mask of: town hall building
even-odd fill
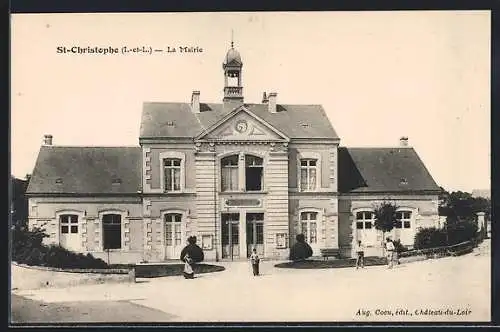
[[[387,199],[398,206],[398,221],[390,236],[411,248],[415,234],[420,227],[438,226],[438,195],[440,190],[415,151],[404,137],[395,147],[377,148],[351,148],[339,146],[340,140],[321,105],[297,105],[281,103],[276,92],[265,92],[260,103],[245,102],[242,77],[243,61],[238,51],[231,45],[222,65],[224,82],[222,103],[204,103],[199,91],[193,91],[190,102],[146,102],[143,106],[138,147],[93,147],[52,145],[52,136],[45,135],[27,190],[30,226],[43,226],[49,236],[47,241],[78,252],[89,253],[112,262],[150,262],[177,259],[189,236],[195,235],[208,260],[229,260],[246,259],[253,247],[264,257],[272,259],[286,259],[298,233],[302,233],[316,255],[323,249],[339,249],[343,257],[353,257],[353,245],[359,238],[367,246],[366,255],[381,255],[382,233],[374,229],[374,207]]]

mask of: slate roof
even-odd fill
[[[136,194],[141,188],[141,181],[142,155],[140,147],[84,147],[42,146],[39,153],[34,170],[27,189],[27,194]],[[339,147],[338,163],[339,193],[350,193],[431,192],[440,190],[413,148],[351,148]],[[114,179],[119,179],[120,183],[113,184]]]
[[[141,185],[142,152],[140,147],[76,147],[54,146],[42,146],[37,159],[34,170],[28,185],[27,194],[39,193],[50,194],[62,193],[69,194],[136,194]]]
[[[413,148],[409,147],[399,148],[351,148],[341,147],[338,152],[339,192],[344,193],[394,192],[407,192],[440,191],[440,189]]]
[[[204,130],[216,123],[233,110],[233,107],[224,107],[224,104],[208,103],[200,103],[200,113],[192,113],[189,103],[176,103],[148,102],[143,104],[140,132],[140,138],[194,138]],[[330,121],[321,105],[277,105],[277,113],[269,113],[267,104],[243,104],[247,109],[286,135],[290,138],[315,138],[338,139],[338,135],[333,128]]]

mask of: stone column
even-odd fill
[[[245,258],[247,257],[247,253],[246,232],[246,211],[244,210],[240,210],[239,229],[239,242],[240,258]]]

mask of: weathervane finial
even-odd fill
[[[232,28],[231,31],[231,48],[234,48],[234,32]]]

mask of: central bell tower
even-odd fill
[[[228,51],[226,55],[225,59],[223,63],[224,77],[224,95],[223,102],[243,102],[242,72],[242,68],[243,64],[239,53],[234,47],[234,43],[235,42],[231,41],[231,47]]]

